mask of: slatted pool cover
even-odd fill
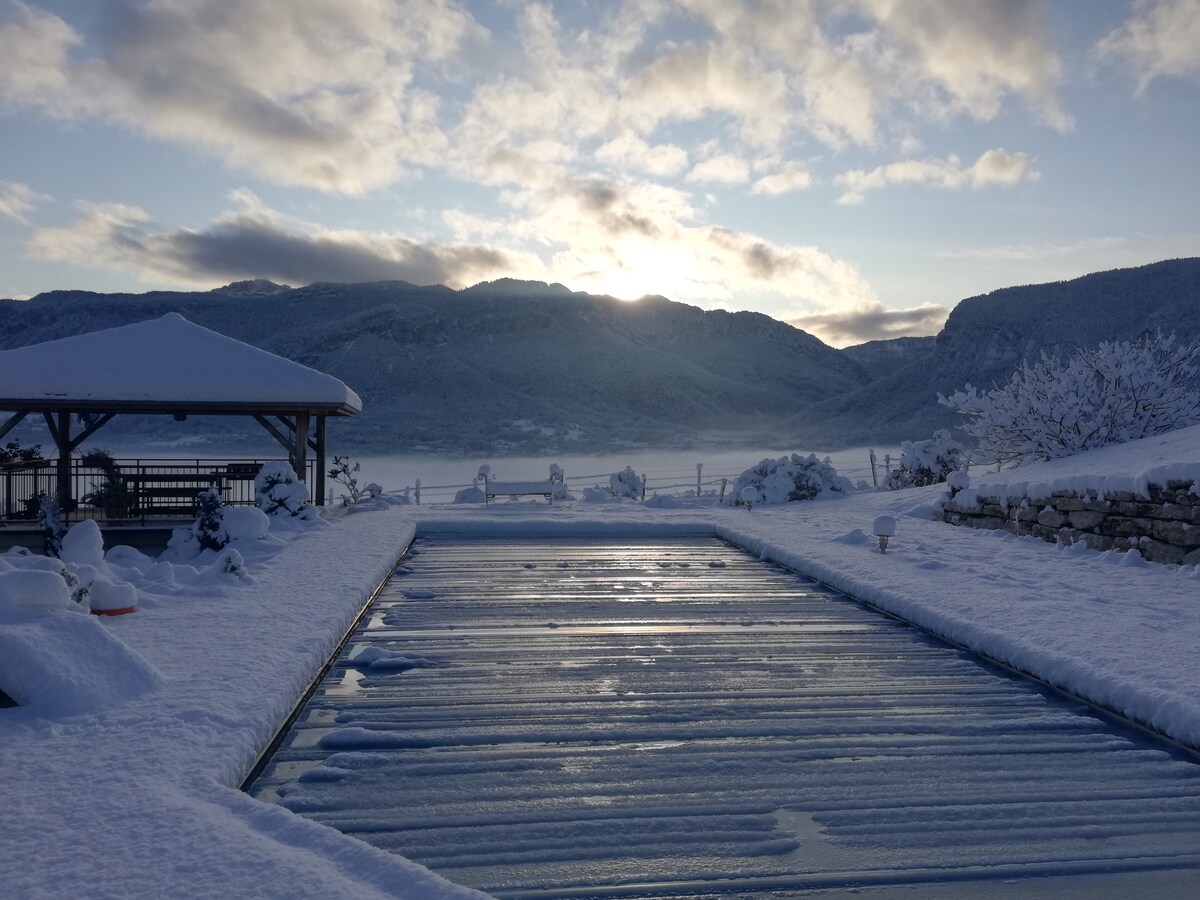
[[[1200,896],[1200,768],[1190,757],[1104,721],[1024,680],[1012,678],[812,582],[714,539],[644,542],[421,541],[399,569],[252,788],[252,793],[489,892],[545,896],[694,895],[782,896],[863,887],[871,897]]]

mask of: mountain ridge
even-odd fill
[[[52,290],[26,301],[0,301],[0,350],[180,312],[192,321],[339,377],[364,398],[364,414],[332,425],[331,439],[357,452],[511,453],[602,452],[638,448],[772,446],[831,449],[928,437],[937,428],[957,425],[957,414],[937,404],[937,394],[1005,380],[1019,361],[1161,330],[1187,340],[1200,336],[1200,258],[1183,258],[1052,283],[1004,288],[960,301],[937,336],[874,341],[836,351],[808,333],[757,312],[707,311],[653,294],[632,302],[570,290],[565,285],[502,279],[461,290],[396,281],[353,284],[317,283],[298,288],[253,281],[204,292],[156,291],[133,295]],[[105,432],[166,441],[179,432],[170,424],[146,421],[109,425]],[[232,431],[226,423],[208,424],[219,437]]]

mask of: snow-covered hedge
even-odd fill
[[[1176,345],[1174,337],[1144,335],[1135,342],[1102,342],[1098,347],[1080,351],[1064,362],[1044,354],[1037,364],[1023,363],[1004,386],[982,393],[970,384],[949,397],[939,395],[938,401],[969,418],[963,431],[978,440],[980,459],[1006,464],[1059,458],[1108,443],[1121,443],[1200,423],[1200,390],[1195,362],[1200,358],[1200,338],[1185,345]]]
[[[727,505],[744,505],[743,492],[748,487],[755,491],[754,504],[772,504],[814,499],[825,492],[846,493],[852,490],[853,486],[849,479],[839,475],[828,459],[820,460],[815,454],[805,457],[794,453],[777,459],[765,459],[741,474],[723,501]]]
[[[941,429],[935,431],[932,439],[921,441],[904,441],[901,445],[902,455],[898,466],[888,477],[884,487],[890,490],[930,485],[945,482],[951,473],[965,468],[967,464],[962,444],[952,439],[948,431]]]

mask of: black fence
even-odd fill
[[[106,492],[98,489],[111,481],[101,469],[77,459],[71,461],[72,494],[76,507],[65,512],[71,521],[86,518],[136,520],[157,517],[192,516],[196,508],[196,494],[216,484],[226,504],[251,505],[255,503],[254,478],[266,460],[245,458],[148,459],[115,458],[119,490]],[[56,496],[58,461],[53,459],[0,465],[0,516],[7,521],[36,521],[41,495]],[[312,501],[316,475],[316,461],[309,458],[306,481]],[[98,495],[91,504],[83,499],[94,493]],[[109,494],[107,507],[100,499],[105,493]]]

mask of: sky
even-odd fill
[[[938,331],[956,301],[1005,286],[1043,282],[1200,253],[1195,187],[1200,164],[1200,8],[1199,0],[583,0],[555,2],[412,0],[0,0],[0,297],[23,299],[54,288],[111,291],[206,289],[251,277],[298,285],[394,279],[459,288],[502,277],[539,280],[628,299],[655,293],[705,308],[754,309],[803,328],[835,346]]]

